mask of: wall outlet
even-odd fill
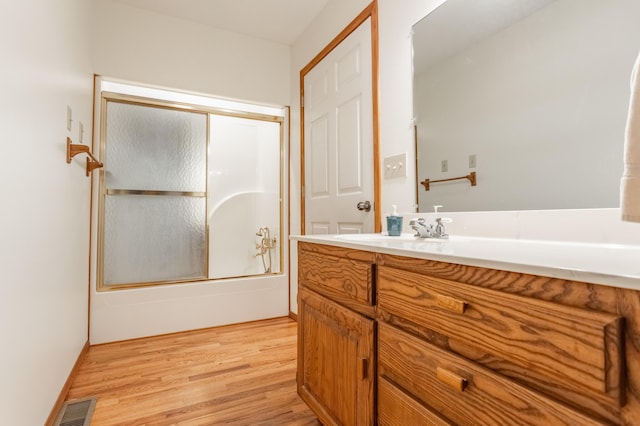
[[[387,179],[399,178],[407,176],[407,172],[406,168],[407,162],[407,153],[403,153],[392,156],[385,157],[383,162],[384,172],[384,178]]]
[[[447,172],[448,170],[448,160],[442,160],[441,165],[441,172]]]
[[[470,168],[476,168],[476,156],[475,154],[471,154],[468,159],[469,167]]]

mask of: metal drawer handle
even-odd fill
[[[441,295],[437,295],[437,305],[454,313],[463,314],[466,310],[469,304],[466,302],[447,296]]]
[[[459,392],[463,392],[469,382],[464,378],[450,371],[440,367],[436,367],[436,376],[438,380],[447,385],[453,389]]]

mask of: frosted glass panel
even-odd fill
[[[139,196],[118,195],[106,197],[105,204],[104,259],[104,285],[177,280],[206,277],[206,201],[205,197]]]
[[[206,188],[207,114],[136,105],[108,101],[107,109],[105,168],[106,188],[115,189],[204,192]]]

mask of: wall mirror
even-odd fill
[[[416,131],[417,184],[419,212],[429,212],[437,204],[444,205],[444,211],[468,211],[603,208],[618,207],[631,68],[640,48],[640,0],[448,0],[414,25],[413,33],[414,65],[414,111]],[[467,179],[439,182],[433,181],[465,176],[476,171],[476,187]],[[429,191],[419,183],[430,179]]]

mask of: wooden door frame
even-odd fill
[[[304,111],[304,77],[337,46],[343,41],[367,19],[371,18],[372,81],[372,96],[373,150],[373,185],[374,201],[373,205],[374,223],[374,232],[381,232],[381,218],[380,214],[381,208],[380,182],[379,135],[378,105],[379,101],[378,90],[378,64],[379,60],[378,49],[378,9],[377,0],[374,0],[352,21],[314,58],[300,71],[300,172],[301,192],[300,196],[301,220],[301,234],[306,234],[305,217],[305,186]]]

